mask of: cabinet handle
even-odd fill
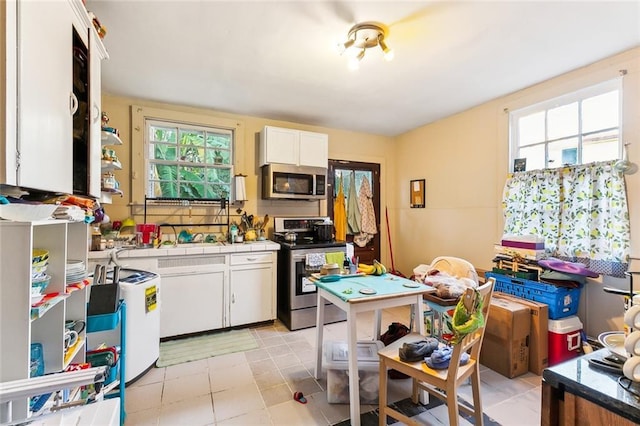
[[[232,303],[235,303],[235,293],[232,293],[231,298]]]
[[[97,122],[101,115],[100,113],[100,109],[98,105],[94,104],[93,107],[95,114],[92,120],[93,124]]]
[[[70,97],[70,109],[71,115],[75,114],[77,112],[78,108],[78,100],[75,94],[71,92]]]
[[[247,259],[246,257],[247,261],[255,261],[259,259],[256,257],[247,257]]]

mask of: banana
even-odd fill
[[[376,269],[376,275],[384,275],[387,271],[386,267],[380,262],[376,260],[374,260],[374,265]]]
[[[376,271],[376,269],[374,265],[370,265],[361,263],[359,264],[358,265],[358,269],[360,269],[360,271],[368,275],[371,275],[375,273]]]

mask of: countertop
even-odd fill
[[[238,243],[204,243],[180,244],[175,247],[171,246],[165,246],[158,248],[130,248],[110,249],[99,251],[89,251],[88,255],[88,259],[109,259],[112,252],[117,251],[117,255],[119,259],[175,256],[209,254],[226,254],[265,251],[276,251],[281,249],[279,244],[269,240],[250,242]]]
[[[634,422],[640,425],[640,402],[638,398],[628,391],[622,388],[617,382],[619,374],[607,372],[593,367],[588,362],[589,358],[601,358],[610,354],[608,349],[601,349],[596,351],[551,367],[543,371],[543,378],[546,383],[553,387],[586,399],[608,410]],[[640,395],[640,383],[633,383],[632,388]]]

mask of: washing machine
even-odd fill
[[[160,334],[160,276],[154,272],[123,268],[119,272],[120,299],[124,300],[126,304],[125,335],[126,340],[125,361],[125,382],[129,384],[141,376],[154,365],[159,356]],[[93,349],[103,343],[109,346],[120,345],[120,325],[113,330],[94,333],[89,333],[87,337],[89,350]],[[113,282],[113,269],[107,273],[106,282]]]

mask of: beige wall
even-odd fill
[[[394,240],[394,256],[399,269],[408,275],[417,264],[430,262],[435,256],[448,255],[466,258],[479,267],[489,270],[492,266],[493,246],[501,237],[503,224],[501,206],[502,191],[508,172],[508,114],[505,110],[512,110],[549,99],[595,83],[619,77],[621,70],[628,70],[623,79],[623,141],[630,143],[629,158],[635,163],[640,163],[640,47],[593,64],[409,132],[397,138],[397,189],[400,193],[399,203],[396,207],[401,225],[399,230],[392,232]],[[580,308],[580,316],[588,331],[595,335],[601,331],[621,329],[622,297],[609,295],[602,291],[603,283],[599,280],[589,283],[583,292]],[[632,256],[640,257],[640,173],[626,176],[632,235]],[[409,180],[426,178],[426,209],[410,209],[408,198]],[[603,284],[622,288],[628,287],[627,280],[606,278]]]
[[[119,129],[123,145],[115,148],[123,165],[123,170],[115,173],[124,193],[124,198],[114,197],[113,204],[104,206],[112,220],[121,220],[132,214],[138,223],[142,222],[143,210],[140,206],[142,199],[132,199],[131,181],[142,187],[144,173],[141,169],[142,163],[136,160],[141,156],[142,148],[136,135],[136,130],[131,128],[131,105],[175,110],[195,117],[202,115],[235,120],[243,130],[243,138],[236,143],[236,173],[246,174],[246,188],[249,201],[245,202],[243,208],[249,213],[260,217],[268,213],[270,217],[285,216],[326,214],[326,202],[290,201],[261,200],[259,186],[260,182],[258,160],[258,134],[265,125],[285,127],[325,133],[329,134],[329,158],[370,162],[381,164],[382,185],[381,200],[383,207],[386,203],[385,194],[393,193],[394,181],[387,177],[395,175],[394,164],[391,160],[394,154],[392,138],[374,135],[253,117],[236,115],[190,107],[164,104],[103,94],[102,107],[109,117],[111,126]],[[132,165],[136,179],[131,179]],[[158,218],[154,222],[166,221]],[[233,208],[230,214],[236,214]],[[169,220],[175,222],[176,218]]]

